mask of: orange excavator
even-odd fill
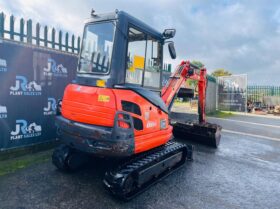
[[[53,164],[62,171],[70,171],[78,168],[91,156],[122,159],[120,164],[116,165],[113,169],[107,171],[103,181],[106,188],[116,196],[126,200],[130,199],[184,164],[186,160],[192,160],[193,146],[176,142],[172,140],[174,136],[186,139],[198,140],[215,147],[219,146],[221,126],[205,122],[205,99],[207,83],[206,69],[197,67],[188,61],[182,61],[168,80],[167,84],[163,87],[163,54],[164,44],[168,43],[168,47],[171,58],[177,58],[173,42],[167,40],[174,37],[176,31],[172,29],[167,29],[161,34],[146,24],[124,12],[117,10],[113,13],[101,14],[91,13],[91,17],[85,24],[81,50],[79,57],[76,79],[66,87],[62,101],[58,104],[56,122],[59,137],[63,143],[54,150],[52,158]],[[187,79],[193,79],[198,81],[199,97],[199,121],[192,123],[171,122],[169,115],[173,103],[182,85]]]

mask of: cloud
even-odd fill
[[[4,11],[20,17],[30,18],[39,22],[45,25],[49,25],[62,30],[81,35],[84,21],[89,15],[91,8],[95,9],[97,13],[109,12],[117,9],[124,10],[162,32],[166,28],[177,28],[177,33],[174,39],[178,57],[173,63],[179,63],[182,59],[199,60],[204,63],[210,72],[218,68],[224,68],[236,74],[247,73],[251,84],[279,85],[280,77],[280,6],[277,0],[272,0],[268,2],[264,0],[258,1],[249,0],[245,1],[234,0],[215,0],[211,1],[201,0],[175,0],[171,1],[167,0],[148,1],[138,0],[131,1],[119,0],[112,0],[94,1],[86,0],[82,1],[70,0],[66,1],[58,0],[13,0],[15,1],[0,0],[0,4]],[[170,61],[168,55],[166,60]]]

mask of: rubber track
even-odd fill
[[[194,147],[170,141],[167,144],[163,146],[139,155],[132,159],[118,166],[116,170],[106,172],[104,180],[105,187],[117,197],[121,199],[126,201],[131,199],[140,193],[141,193],[160,180],[167,176],[180,167],[184,164],[187,156],[192,156],[187,152],[192,152],[193,148]],[[183,151],[183,156],[184,160],[182,161],[170,170],[164,172],[160,174],[157,178],[153,178],[153,179],[143,184],[140,188],[138,187],[132,192],[128,194],[123,193],[122,183],[127,176],[132,175],[139,174],[143,170],[175,154]],[[117,181],[112,180],[116,176],[122,176],[122,178]]]

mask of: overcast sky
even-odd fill
[[[123,10],[140,19],[162,32],[166,28],[176,28],[177,32],[175,40],[175,44],[177,51],[177,64],[182,60],[198,60],[204,63],[207,68],[210,72],[218,68],[223,68],[235,74],[241,74],[248,73],[248,84],[276,85],[280,85],[280,0],[250,0],[246,1],[218,0],[123,0],[19,0],[0,0],[0,9],[8,14],[13,14],[18,17],[30,18],[39,22],[43,25],[53,26],[53,27],[76,34],[81,34],[84,20],[89,17],[91,8],[95,9],[97,13],[101,13],[113,11],[116,9]]]

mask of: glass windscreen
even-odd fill
[[[114,30],[114,26],[113,22],[102,22],[104,23],[90,24],[85,27],[80,57],[80,61],[78,71],[78,73],[88,73],[105,74],[109,72],[112,55],[113,46]]]

